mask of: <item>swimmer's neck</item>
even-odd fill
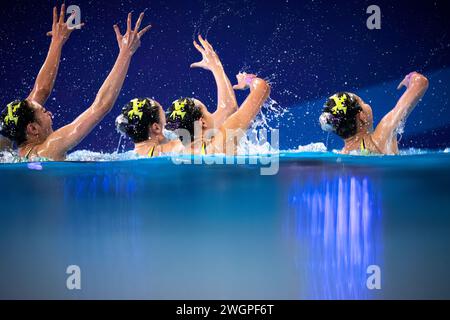
[[[190,144],[190,148],[191,154],[196,154],[196,152],[198,152],[202,150],[203,143],[207,143],[208,144],[212,142],[213,138],[212,136],[212,138],[208,140],[203,136],[193,140]]]
[[[344,144],[344,149],[351,149],[349,150],[355,149],[355,144],[357,149],[358,148],[361,141],[363,139],[369,135],[371,134],[367,131],[362,131],[349,138],[345,139],[344,138],[345,146]]]

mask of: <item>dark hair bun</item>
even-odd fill
[[[26,141],[26,128],[28,124],[34,121],[34,110],[30,106],[27,100],[15,100],[4,107],[0,114],[0,134],[5,137],[9,139],[19,145]]]
[[[160,104],[154,100],[149,98],[135,98],[123,106],[121,114],[116,119],[115,124],[118,131],[128,136],[136,143],[144,141],[149,138],[149,126],[155,123],[160,123],[160,116],[159,112]]]

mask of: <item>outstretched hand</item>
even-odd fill
[[[145,14],[142,12],[139,17],[136,23],[134,30],[131,27],[132,14],[130,13],[128,14],[127,25],[127,29],[126,34],[122,35],[117,24],[113,26],[119,46],[120,52],[126,52],[132,54],[134,54],[139,47],[141,43],[140,38],[151,28],[151,24],[147,26],[140,31],[139,30],[142,21]]]
[[[199,35],[198,38],[201,45],[200,45],[194,40],[193,42],[194,46],[202,55],[202,61],[191,64],[190,68],[201,68],[212,71],[217,68],[222,68],[221,62],[217,54],[214,50],[212,46],[207,40],[203,39],[201,35]]]
[[[397,90],[400,90],[404,85],[407,88],[409,88],[411,80],[412,77],[418,73],[416,72],[411,72],[401,81],[397,88]]]
[[[51,36],[53,40],[57,41],[63,44],[67,41],[70,35],[74,29],[78,29],[84,26],[84,22],[78,25],[72,26],[68,26],[67,22],[64,21],[65,13],[65,4],[62,4],[59,17],[58,16],[57,9],[56,5],[53,9],[53,18],[52,31],[47,32],[47,36]],[[74,11],[71,16],[75,15]],[[69,21],[71,17],[67,20]]]
[[[238,83],[232,87],[234,88],[232,89],[239,90],[244,90],[250,87],[251,82],[256,78],[257,78],[257,76],[253,74],[248,74],[244,72],[245,73],[238,73],[236,76]]]

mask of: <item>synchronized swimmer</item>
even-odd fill
[[[348,153],[352,151],[359,151],[363,154],[398,154],[398,141],[397,136],[407,117],[412,111],[425,93],[428,87],[428,81],[426,77],[416,72],[412,72],[406,76],[396,89],[400,89],[405,86],[406,90],[392,110],[384,116],[375,129],[373,129],[373,117],[372,108],[359,97],[352,93],[344,92],[338,93],[329,98],[325,105],[319,121],[323,130],[335,133],[344,140],[345,144],[342,153]]]
[[[38,75],[33,91],[25,100],[19,100],[9,103],[0,115],[1,134],[16,144],[19,156],[29,160],[39,159],[64,160],[68,151],[80,143],[113,107],[121,89],[133,55],[141,44],[141,38],[151,27],[150,25],[139,31],[144,14],[140,15],[133,30],[131,25],[132,13],[128,14],[127,29],[124,35],[120,33],[118,25],[114,25],[119,51],[115,64],[104,82],[91,106],[80,115],[71,123],[55,131],[52,127],[52,114],[43,105],[51,93],[58,70],[62,48],[75,27],[70,27],[64,22],[65,8],[63,3],[58,19],[56,6],[53,11],[53,22],[51,35],[52,39],[47,57]]]
[[[191,64],[191,68],[203,68],[213,74],[217,87],[217,109],[212,114],[201,101],[192,97],[177,98],[165,112],[160,103],[150,98],[135,98],[125,105],[116,120],[116,128],[134,142],[134,152],[142,156],[153,157],[168,153],[205,155],[219,153],[235,156],[239,142],[269,96],[271,89],[267,81],[252,74],[238,73],[236,86],[232,85],[215,50],[207,40],[200,37],[192,43],[202,56],[202,61]],[[53,8],[53,21],[52,30],[49,34],[52,38],[47,57],[39,73],[32,91],[26,99],[13,101],[4,108],[0,115],[0,150],[16,146],[19,156],[27,160],[45,159],[59,161],[65,159],[68,152],[82,141],[113,107],[123,85],[132,57],[141,44],[141,38],[151,27],[140,28],[144,16],[141,12],[133,30],[131,24],[131,12],[128,16],[126,33],[122,35],[118,26],[114,25],[119,51],[115,64],[98,92],[93,104],[71,123],[55,131],[52,128],[52,114],[43,106],[52,91],[58,70],[62,48],[74,29],[82,26],[69,27],[64,21],[65,7],[64,3],[58,18],[57,8]],[[319,120],[323,130],[336,133],[345,143],[342,154],[357,150],[364,154],[398,154],[398,132],[411,112],[426,92],[428,85],[427,77],[412,71],[400,84],[398,89],[405,85],[406,90],[396,105],[380,122],[374,130],[372,108],[356,95],[348,92],[337,92],[326,102]],[[249,94],[239,108],[234,90],[249,90]]]
[[[216,111],[211,114],[202,102],[194,98],[181,98],[177,100],[164,112],[160,104],[151,98],[135,98],[123,107],[122,112],[116,120],[116,126],[118,130],[132,139],[135,144],[134,151],[139,155],[151,157],[166,153],[198,154],[202,155],[218,153],[235,154],[237,142],[261,108],[270,93],[270,87],[266,81],[250,74],[237,74],[238,84],[233,87],[224,70],[221,61],[210,43],[199,36],[200,45],[194,40],[194,46],[202,55],[202,61],[191,64],[192,69],[198,67],[211,71],[216,81],[218,98]],[[249,88],[250,92],[243,104],[238,108],[234,90],[244,90]],[[170,137],[175,139],[169,141]]]

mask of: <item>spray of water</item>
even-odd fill
[[[16,163],[21,162],[21,159],[16,151],[12,151],[8,150],[6,151],[1,151],[0,154],[0,163]]]
[[[123,134],[120,134],[119,141],[116,149],[116,153],[119,153],[119,148],[120,150],[121,143],[123,136]]]

